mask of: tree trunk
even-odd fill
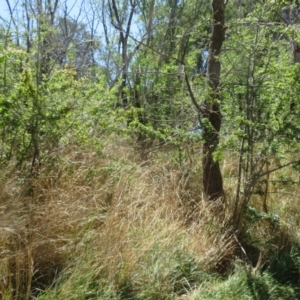
[[[223,42],[225,38],[225,29],[224,25],[225,7],[224,0],[212,0],[212,6],[213,22],[211,39],[209,51],[209,56],[207,70],[207,80],[211,91],[209,99],[204,102],[204,118],[209,122],[204,122],[205,125],[203,129],[204,144],[203,149],[203,180],[204,192],[209,200],[215,200],[221,197],[224,198],[223,181],[219,163],[218,161],[214,161],[213,154],[217,148],[219,143],[219,134],[221,126],[220,100],[219,90],[220,86],[220,72],[221,68],[219,58]]]

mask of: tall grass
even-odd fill
[[[266,219],[248,219],[248,228],[238,241],[230,225],[232,205],[228,186],[228,200],[224,208],[219,202],[209,203],[203,201],[200,187],[201,173],[196,152],[193,157],[193,164],[189,164],[191,159],[178,163],[176,149],[169,148],[150,153],[147,161],[142,160],[139,149],[131,146],[130,141],[114,137],[104,139],[101,151],[74,146],[65,147],[49,157],[37,177],[27,177],[26,172],[14,173],[7,169],[1,180],[0,204],[2,216],[0,224],[1,269],[0,299],[82,299],[220,299],[263,299],[253,295],[277,288],[269,295],[279,295],[283,291],[295,295],[297,280],[282,282],[277,279],[282,275],[288,278],[291,269],[295,277],[299,275],[297,248],[297,229],[293,234],[287,235],[289,227],[297,225],[298,219],[292,214],[298,212],[297,197],[292,204],[284,203],[280,204],[272,197],[274,213],[281,212],[280,225],[277,229]],[[263,263],[257,274],[253,273],[261,251]],[[293,255],[293,267],[283,267],[284,262]],[[246,267],[235,268],[233,261],[243,260]],[[224,179],[234,183],[234,174]],[[286,212],[292,210],[290,219]],[[289,251],[293,245],[294,252]],[[252,292],[253,284],[256,290]]]

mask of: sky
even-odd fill
[[[72,18],[76,18],[78,15],[80,11],[82,12],[81,17],[83,20],[85,12],[84,14],[83,12],[80,9],[80,5],[83,0],[66,0],[67,7],[69,12],[69,14]],[[3,23],[3,19],[9,21],[10,17],[9,9],[8,8],[7,1],[5,0],[0,0],[0,14],[1,20],[0,22]],[[9,0],[12,10],[18,2],[22,3],[24,1],[20,0]],[[18,7],[20,8],[20,4],[16,6],[16,9],[18,9]],[[19,9],[20,15],[21,17],[21,10]]]

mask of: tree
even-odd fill
[[[58,65],[62,68],[67,67],[76,71],[76,79],[85,76],[92,77],[93,70],[96,66],[96,62],[94,57],[95,47],[97,44],[96,40],[89,31],[87,31],[86,25],[70,18],[66,16],[59,17],[56,23],[56,29],[53,34],[51,42],[52,41],[51,58],[54,65]]]
[[[237,229],[241,229],[247,209],[252,205],[258,207],[258,203],[253,204],[253,196],[260,197],[260,206],[265,214],[270,212],[267,201],[270,196],[269,187],[273,185],[270,175],[292,164],[295,168],[299,163],[297,157],[299,135],[297,131],[299,127],[299,94],[298,89],[299,67],[294,62],[290,46],[290,37],[293,33],[293,27],[286,26],[285,22],[278,20],[281,7],[268,3],[258,3],[245,19],[230,24],[230,37],[226,41],[226,51],[222,57],[223,66],[222,97],[223,127],[222,134],[225,138],[221,141],[220,146],[232,155],[238,154],[238,159],[235,197],[234,222]],[[278,186],[284,183],[279,180],[275,183]]]
[[[45,149],[55,147],[63,132],[60,128],[70,126],[67,116],[79,100],[74,97],[75,93],[73,87],[82,85],[75,82],[76,72],[72,71],[73,65],[78,72],[84,70],[92,61],[90,49],[92,43],[84,25],[68,19],[66,10],[63,17],[59,16],[59,0],[47,1],[23,1],[22,11],[26,22],[21,22],[16,14],[19,10],[10,10],[15,29],[18,30],[16,44],[10,41],[9,36],[14,34],[8,26],[0,69],[3,75],[3,86],[0,87],[5,97],[0,99],[0,111],[4,118],[0,121],[4,130],[2,134],[4,147],[3,155],[6,159],[17,158],[17,166],[21,167],[26,160],[31,160],[31,175],[39,169]],[[72,42],[75,49],[73,53],[69,50]],[[63,63],[69,63],[71,67],[66,67]],[[67,95],[63,94],[67,90],[71,92]],[[11,7],[8,0],[7,5]],[[10,64],[6,63],[11,60]]]
[[[221,68],[219,56],[220,56],[223,42],[225,38],[225,5],[224,0],[212,0],[212,14],[213,20],[208,62],[206,75],[210,91],[209,98],[205,101],[201,110],[202,114],[203,134],[204,141],[203,150],[203,185],[204,191],[209,200],[215,200],[221,197],[224,197],[223,180],[220,168],[219,161],[214,158],[214,154],[219,144],[219,135],[221,127],[222,117],[220,110],[220,78]]]
[[[133,0],[121,2],[120,0],[119,4],[116,0],[108,0],[109,14],[112,26],[119,32],[119,46],[121,57],[121,83],[119,89],[119,98],[125,108],[127,106],[128,102],[127,96],[125,90],[128,83],[128,79],[129,65],[131,58],[129,54],[129,47],[128,42],[131,31],[132,22],[137,5],[137,1]],[[108,38],[106,35],[106,41]]]

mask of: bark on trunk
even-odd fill
[[[204,126],[203,131],[204,140],[203,153],[203,180],[204,192],[209,200],[215,200],[221,197],[224,199],[223,180],[220,168],[219,162],[215,162],[213,158],[213,154],[219,143],[219,134],[221,126],[221,121],[222,117],[220,111],[220,97],[219,93],[220,77],[220,72],[221,68],[219,58],[223,42],[225,38],[225,28],[224,24],[225,8],[224,0],[212,0],[212,6],[213,20],[211,40],[209,51],[209,56],[207,70],[207,76],[208,84],[211,90],[210,98],[204,104],[204,116],[208,121],[209,126]]]

